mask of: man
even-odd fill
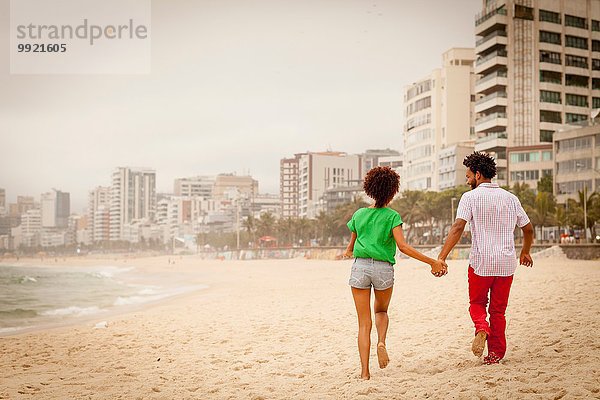
[[[469,260],[468,276],[470,305],[469,311],[475,326],[475,337],[472,344],[472,352],[478,357],[482,356],[487,339],[488,355],[483,359],[486,365],[498,363],[504,356],[506,351],[505,330],[506,326],[505,313],[508,302],[509,292],[517,265],[513,233],[516,224],[522,229],[524,238],[519,260],[520,264],[530,267],[534,265],[529,251],[533,240],[533,228],[518,198],[490,181],[496,174],[496,165],[494,159],[487,154],[475,152],[466,157],[463,163],[467,168],[466,179],[472,190],[462,195],[458,207],[456,217],[438,259],[445,261],[449,253],[461,237],[466,223],[470,223],[472,244]],[[489,324],[487,318],[488,291],[489,293]]]

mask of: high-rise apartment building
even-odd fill
[[[281,174],[282,213],[283,217],[298,217],[315,218],[319,212],[325,210],[324,195],[327,189],[346,186],[362,178],[361,172],[363,167],[361,155],[351,155],[341,152],[326,151],[328,152],[311,152],[295,154],[295,159],[283,159],[280,164]],[[289,208],[290,204],[297,205],[297,214],[295,215],[290,212],[295,209]],[[294,201],[294,203],[285,203],[286,199]]]
[[[280,160],[280,192],[281,212],[282,218],[297,218],[299,214],[298,201],[298,180],[299,158],[300,154],[296,154],[294,158],[285,158]]]
[[[0,210],[5,210],[6,206],[6,193],[4,188],[0,188]]]
[[[174,180],[174,196],[193,197],[201,197],[208,199],[212,197],[216,179],[216,176],[195,176],[197,177],[181,178]]]
[[[110,240],[122,240],[124,225],[130,223],[134,220],[142,220],[153,221],[156,210],[156,173],[153,169],[120,167],[113,172],[110,199]]]
[[[39,207],[39,204],[35,205],[34,197],[30,196],[17,196],[17,203],[9,203],[9,215],[13,217],[19,217],[28,210],[33,209]]]
[[[552,153],[552,136],[564,124],[576,123],[589,119],[591,108],[600,107],[600,0],[482,0],[483,9],[475,19],[477,61],[475,71],[479,76],[475,88],[477,95],[475,132],[479,138],[474,149],[485,151],[495,156],[498,168],[498,183],[511,185],[516,181],[526,182],[534,187],[537,180],[552,169],[552,160],[542,158]]]
[[[404,101],[405,126],[403,134],[404,152],[402,189],[415,190],[439,190],[439,151],[446,147],[470,139],[472,135],[474,101],[473,94],[474,79],[473,66],[475,56],[474,49],[466,48],[452,48],[442,55],[442,67],[434,70],[431,74],[405,88]]]
[[[63,229],[68,227],[68,220],[70,213],[70,197],[69,193],[64,192],[54,189],[50,192],[44,193],[41,196],[41,219],[42,227],[47,228],[59,228]]]
[[[110,220],[109,216],[111,188],[99,186],[89,192],[88,201],[88,231],[89,239],[92,243],[100,241],[109,240],[109,224]]]
[[[215,180],[213,192],[213,196],[215,199],[219,199],[231,197],[236,197],[249,199],[253,199],[258,193],[258,181],[247,175],[243,176],[240,176],[232,174],[218,174]]]

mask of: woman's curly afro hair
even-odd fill
[[[363,187],[366,194],[375,200],[375,207],[380,208],[385,207],[399,191],[399,175],[394,170],[389,167],[374,167],[366,174]]]
[[[487,179],[493,179],[496,175],[496,164],[494,158],[489,155],[485,153],[478,152],[474,152],[464,158],[463,164],[468,168],[474,173],[480,172],[483,177]]]

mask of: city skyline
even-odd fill
[[[112,170],[118,166],[142,166],[157,170],[157,192],[171,192],[174,178],[233,172],[251,175],[260,182],[260,193],[279,193],[279,159],[297,152],[331,149],[355,154],[374,148],[401,149],[403,88],[440,64],[441,54],[451,47],[474,47],[474,18],[482,3],[478,0],[450,2],[347,1],[287,3],[264,1],[252,3],[230,2],[152,2],[152,73],[148,75],[64,75],[8,75],[8,32],[0,33],[0,47],[3,51],[0,84],[5,89],[0,97],[0,134],[5,148],[11,150],[0,160],[0,187],[6,188],[7,202],[14,202],[17,195],[37,196],[52,187],[71,193],[72,210],[79,213],[86,205],[88,192],[95,187],[109,184]],[[0,24],[8,26],[9,1],[0,1]]]

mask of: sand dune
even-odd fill
[[[389,367],[379,370],[373,344],[371,359],[371,381],[361,381],[356,338],[356,315],[347,282],[351,261],[272,260],[236,262],[203,261],[190,257],[178,259],[176,265],[167,265],[167,257],[127,260],[140,270],[159,271],[191,284],[208,284],[210,288],[145,309],[109,318],[107,329],[92,329],[98,321],[90,321],[74,326],[0,338],[0,399],[301,399],[500,398],[600,398],[600,304],[600,262],[539,259],[533,269],[518,268],[508,310],[508,352],[502,365],[483,366],[470,352],[472,328],[468,313],[466,261],[450,261],[450,274],[438,280],[429,274],[427,266],[411,260],[401,260],[396,268],[396,283],[390,309],[390,330],[388,335]]]

